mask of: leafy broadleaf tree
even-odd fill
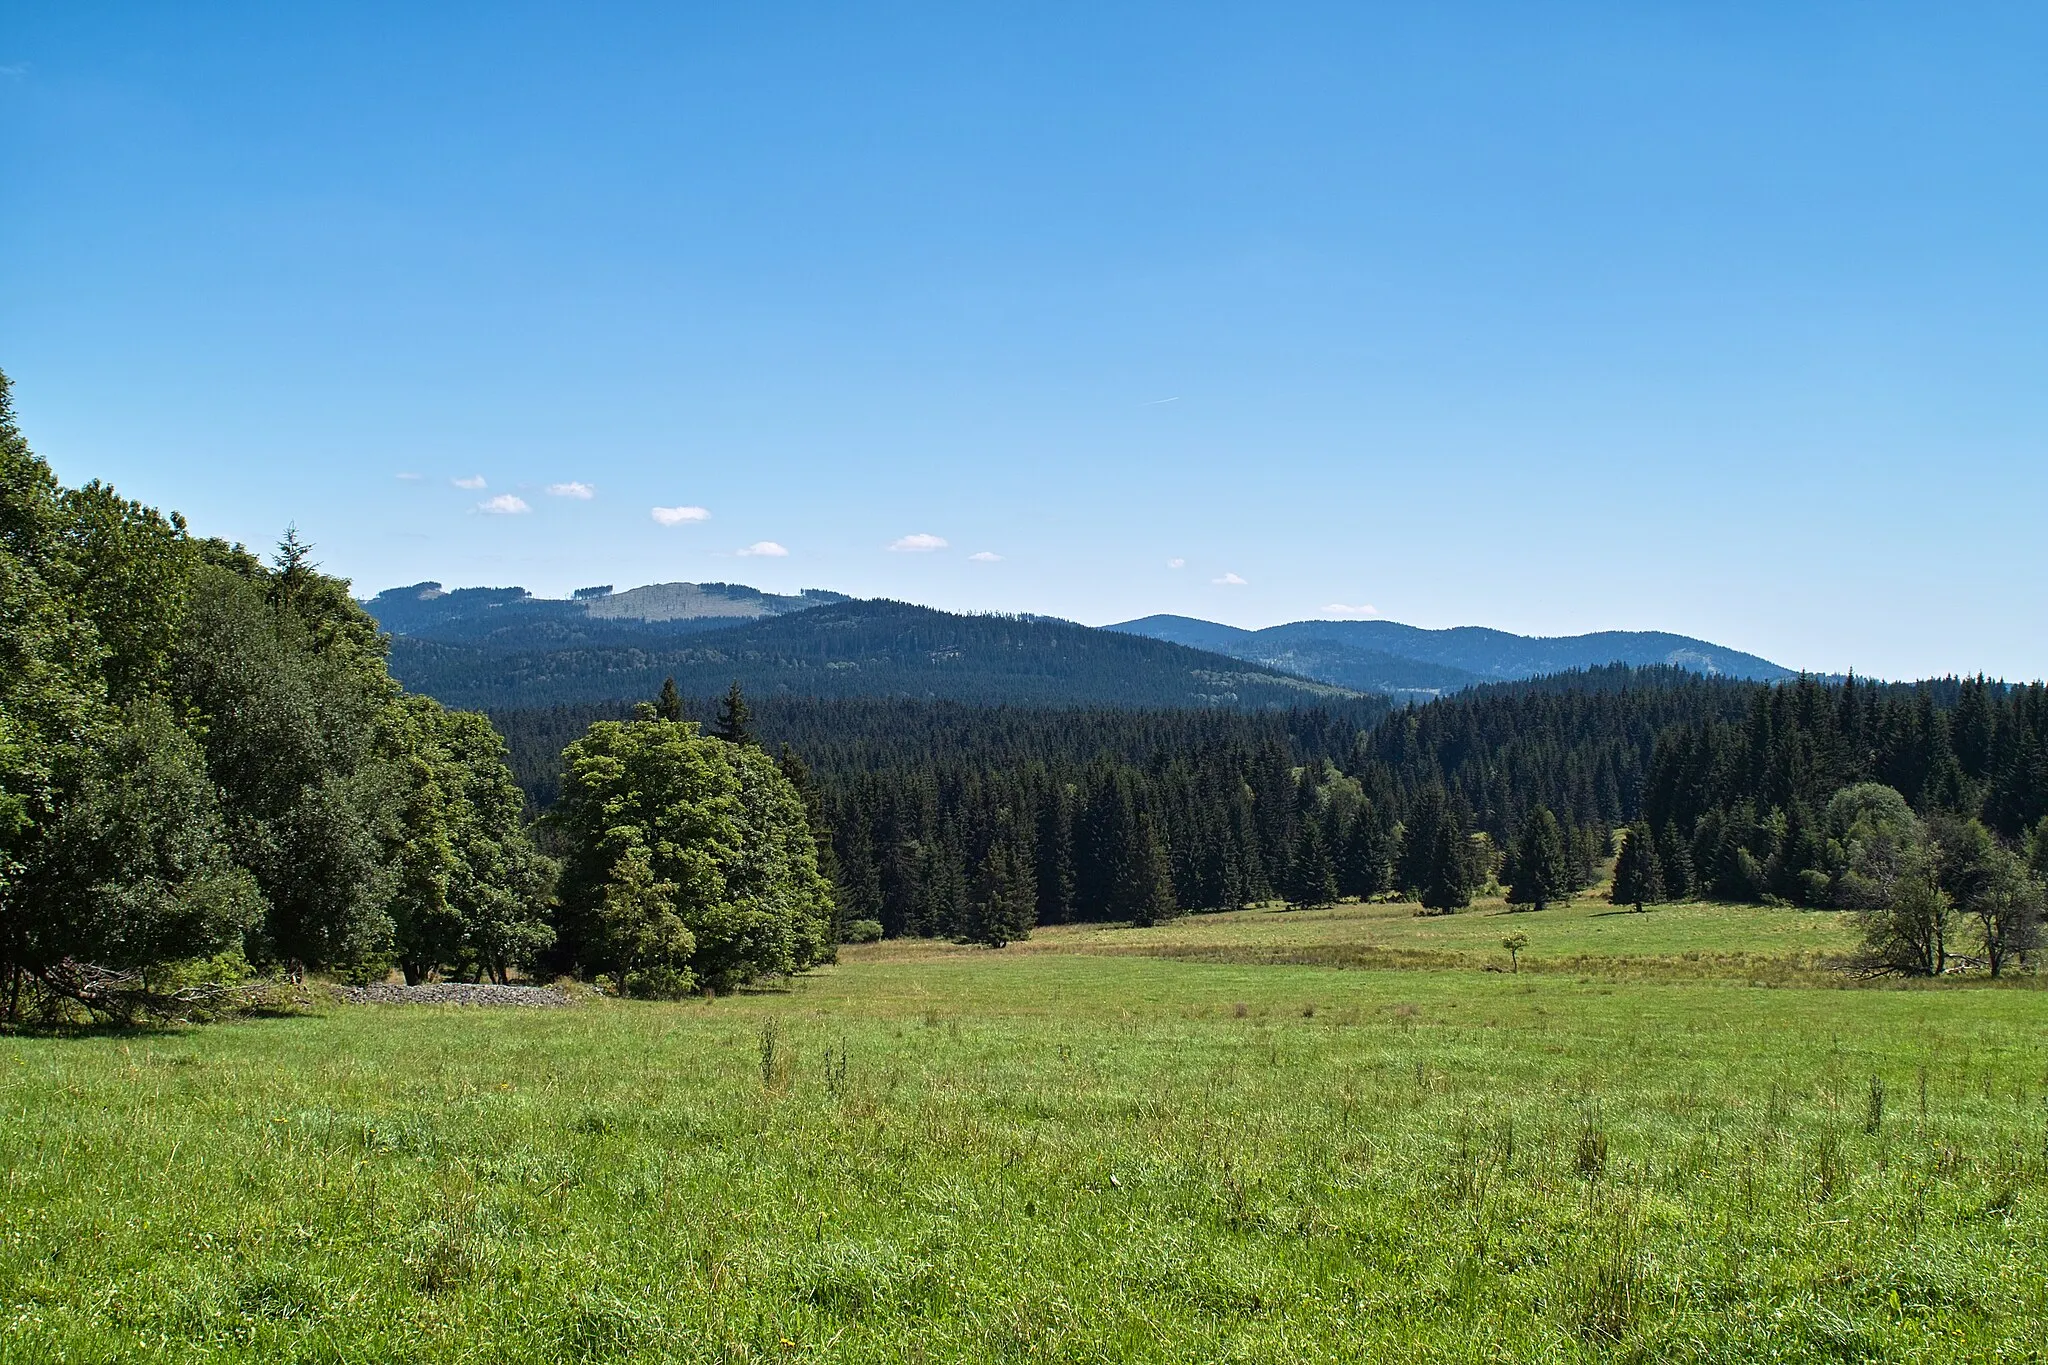
[[[1870,970],[1922,977],[1940,976],[1947,968],[1948,946],[1954,918],[1954,906],[1948,894],[1940,888],[1930,869],[1923,866],[1912,869],[1893,883],[1880,904],[1863,912],[1863,963]]]
[[[202,754],[161,702],[143,699],[120,712],[87,744],[72,750],[61,780],[64,798],[46,823],[6,898],[11,958],[47,991],[98,1013],[120,1016],[151,1007],[170,964],[231,953],[239,957],[243,933],[256,923],[264,906],[254,881],[230,856],[217,792],[207,777]],[[18,993],[10,988],[10,1011],[18,1007]]]
[[[388,911],[396,877],[382,826],[391,800],[405,784],[380,753],[384,715],[398,691],[384,673],[372,626],[345,596],[318,579],[300,583],[288,602],[274,601],[269,574],[248,556],[215,550],[212,562],[194,575],[188,621],[173,668],[177,699],[201,718],[208,768],[233,815],[229,837],[238,861],[255,875],[269,908],[250,945],[256,958],[300,967],[366,970],[391,958],[393,925]]]
[[[685,966],[693,979],[721,989],[737,983],[800,971],[825,959],[831,948],[832,890],[817,869],[815,840],[800,795],[771,759],[754,746],[706,739],[695,723],[660,720],[649,709],[643,719],[598,722],[564,752],[563,796],[549,818],[567,846],[562,878],[559,953],[565,964],[593,972],[614,971],[613,932],[606,928],[606,907],[629,893],[640,912],[664,899],[692,940]],[[620,865],[633,850],[644,850],[647,874]],[[681,975],[652,985],[665,989]]]
[[[2002,847],[1994,846],[1985,866],[1962,899],[1959,907],[1972,923],[1987,969],[1996,978],[2014,961],[2040,947],[2045,890],[2021,857]]]
[[[547,919],[554,868],[531,844],[520,821],[523,800],[504,763],[503,742],[481,714],[449,711],[427,697],[404,697],[385,714],[403,778],[391,801],[396,815],[392,855],[398,879],[391,905],[398,961],[410,982],[451,971],[504,982],[513,968],[529,966],[554,937]]]
[[[651,998],[676,998],[691,989],[695,978],[690,966],[697,942],[678,911],[676,884],[656,879],[650,850],[627,832],[619,841],[597,901],[588,948],[620,993]]]

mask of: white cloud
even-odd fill
[[[887,547],[890,551],[901,552],[930,552],[949,548],[949,542],[943,537],[926,533],[917,533],[901,537]]]
[[[763,540],[736,552],[740,557],[787,557],[790,553],[787,548],[776,542]]]
[[[489,514],[500,515],[511,515],[528,513],[531,509],[522,498],[511,494],[499,494],[477,505],[479,510]]]
[[[1179,557],[1174,557],[1166,561],[1166,567],[1172,570],[1178,570],[1184,568],[1186,564],[1186,559]]]
[[[415,472],[401,472],[394,475],[397,480],[405,482],[417,482],[422,480],[423,476]]]
[[[658,506],[651,509],[651,515],[656,522],[665,526],[707,521],[711,514],[703,507],[691,506],[662,507]]]
[[[1226,572],[1225,574],[1212,580],[1213,584],[1232,586],[1246,586],[1248,581],[1234,572]]]
[[[552,496],[588,500],[593,498],[595,491],[593,486],[579,481],[570,481],[551,484],[546,487],[547,493]]]
[[[1323,610],[1324,616],[1340,619],[1366,619],[1376,617],[1380,614],[1377,608],[1369,604],[1349,605],[1334,603],[1326,606]]]
[[[480,475],[451,479],[451,484],[457,488],[472,491],[481,490],[487,486],[484,476]]]
[[[984,563],[1000,562],[1004,557],[993,552],[983,551],[968,556],[970,561]]]

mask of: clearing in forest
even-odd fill
[[[0,1360],[492,1361],[633,1360],[1776,1360],[2037,1358],[2048,1349],[2047,997],[2028,987],[1849,988],[1801,963],[1845,946],[1841,924],[1798,912],[1667,906],[1636,917],[1585,903],[1539,914],[1418,919],[1395,906],[1206,917],[1147,931],[1055,929],[1005,951],[874,944],[782,991],[667,1004],[598,1000],[556,1011],[357,1006],[152,1035],[0,1038]],[[1441,956],[1450,965],[1353,971],[1272,961],[1346,946]],[[1722,967],[1737,951],[1796,963],[1764,979],[1819,982],[1761,989]],[[1521,973],[1489,972],[1510,929],[1529,935]]]

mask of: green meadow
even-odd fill
[[[1748,907],[1662,906],[1640,916],[1588,901],[1536,914],[1416,918],[1410,905],[1201,916],[1150,930],[1052,929],[1003,951],[888,942],[857,949],[783,990],[666,1005],[597,999],[557,1011],[338,1006],[173,1032],[0,1038],[0,1360],[13,1361],[2030,1360],[2048,1355],[2048,994],[2017,984],[1863,985],[1828,964],[1852,936],[1836,917]],[[1531,941],[1514,973],[1499,939],[1519,930]]]

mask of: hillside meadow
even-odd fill
[[[1753,907],[1665,906],[1639,916],[1585,900],[1539,914],[1418,917],[1401,905],[1195,917],[1152,930],[1052,929],[1002,951],[892,942],[855,949],[785,990],[668,1004],[593,999],[561,1011],[317,1005],[302,1013],[164,1033],[0,1038],[0,1361],[1154,1360],[2022,1360],[2048,1354],[2048,998],[2028,983],[1861,987],[1825,964],[1851,937],[1836,917]],[[1531,941],[1515,974],[1498,940],[1518,930]]]

